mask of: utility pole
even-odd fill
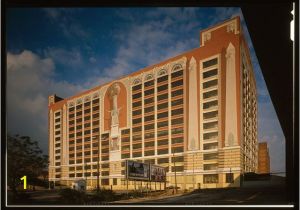
[[[176,166],[175,161],[176,163],[175,156],[175,152],[173,152],[173,161],[174,165],[175,179],[175,191],[177,195],[177,184],[176,171]]]

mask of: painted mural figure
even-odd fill
[[[114,83],[110,89],[110,91],[109,93],[112,100],[112,104],[111,117],[111,126],[118,125],[119,123],[119,119],[118,114],[119,116],[119,111],[117,103],[117,99],[118,95],[120,92],[120,87],[116,82],[115,85]]]

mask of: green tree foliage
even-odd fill
[[[19,186],[24,184],[23,183],[20,178],[26,175],[27,177],[27,182],[29,185],[33,185],[38,182],[38,178],[43,172],[47,168],[48,162],[48,156],[43,154],[42,150],[39,147],[37,142],[33,140],[28,136],[22,136],[16,135],[14,136],[8,135],[7,144],[7,175],[8,185],[13,192],[16,193]]]

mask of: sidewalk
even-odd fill
[[[127,203],[135,203],[139,202],[148,201],[148,200],[153,201],[163,199],[175,197],[181,196],[185,193],[181,192],[177,192],[179,193],[173,195],[168,192],[166,192],[162,194],[153,195],[145,196],[147,197],[133,198],[124,200],[120,200],[112,202],[110,202],[110,204],[114,204]]]

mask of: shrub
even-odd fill
[[[67,188],[68,189],[62,189],[59,194],[60,194],[60,202],[63,204],[84,204],[87,200],[88,198],[85,192],[81,191],[79,191]]]

